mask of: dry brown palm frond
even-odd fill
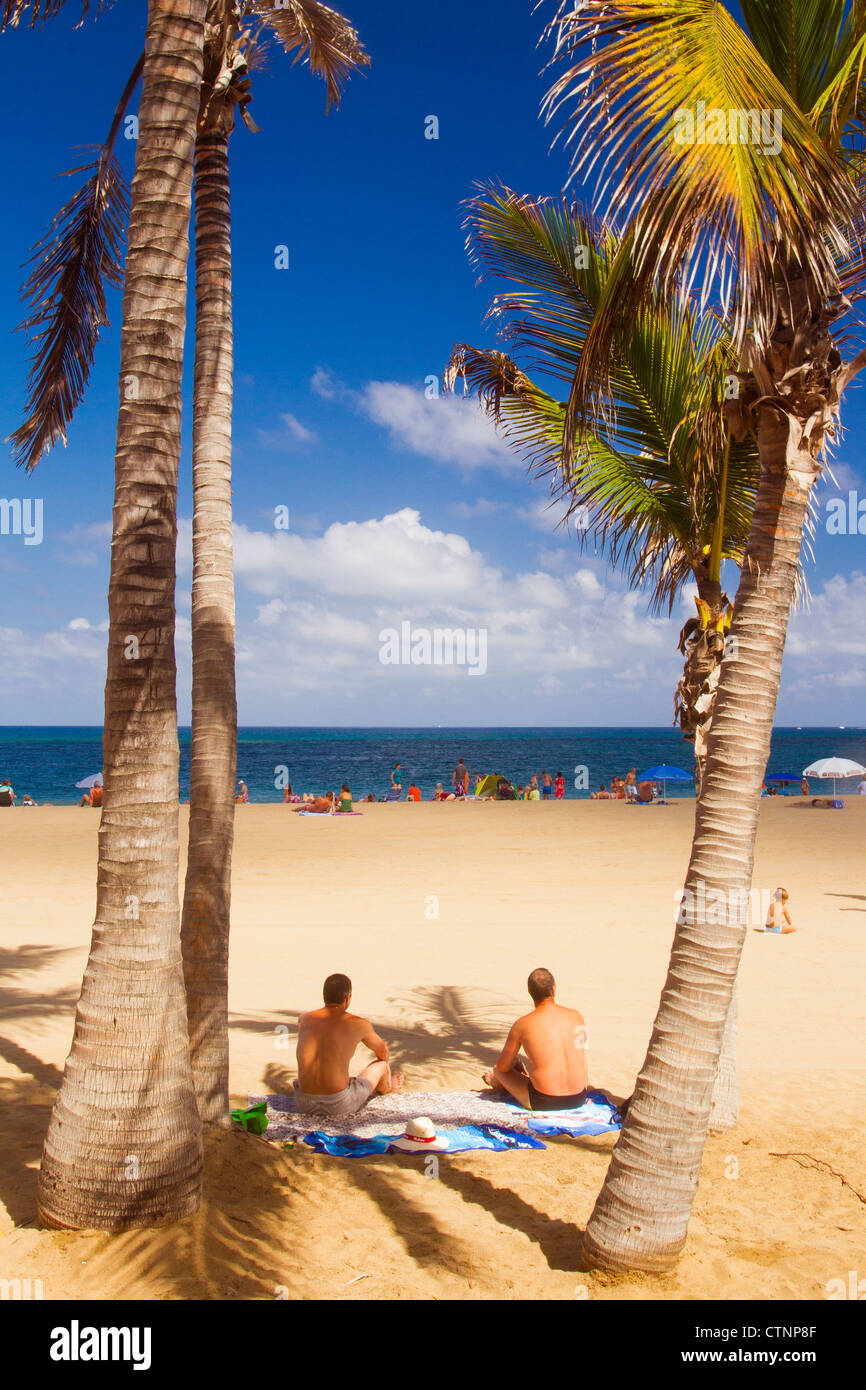
[[[28,332],[35,344],[29,377],[29,413],[24,424],[9,437],[17,463],[32,471],[42,454],[61,438],[65,444],[67,426],[84,392],[101,328],[107,324],[106,285],[120,287],[123,277],[122,254],[129,209],[128,188],[117,161],[103,149],[94,163],[67,171],[70,176],[86,172],[91,176],[62,208],[29,259],[33,267],[21,293],[33,308],[19,328]]]
[[[0,0],[0,31],[10,28],[17,28],[23,22],[32,28],[52,18],[64,7],[66,0]],[[81,0],[81,14],[75,27],[80,27],[90,11],[90,0]],[[111,6],[114,0],[98,0],[96,11],[97,15]]]
[[[266,0],[252,0],[251,9],[273,33],[286,52],[298,50],[293,61],[308,61],[311,71],[325,80],[327,87],[327,110],[340,103],[343,85],[353,73],[369,65],[371,60],[351,22],[336,11],[316,0],[285,0],[278,6]]]

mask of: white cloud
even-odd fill
[[[525,468],[523,460],[504,441],[473,399],[450,395],[428,399],[422,389],[399,383],[371,381],[367,384],[358,398],[360,407],[373,421],[388,430],[394,443],[435,461],[455,465],[466,471],[481,467],[493,467],[502,471],[513,472]]]
[[[487,516],[495,514],[502,510],[504,504],[481,497],[473,503],[468,503],[460,501],[452,504],[451,510],[462,519],[468,519],[478,516]]]
[[[317,438],[316,434],[305,426],[291,412],[283,412],[280,417],[282,424],[282,429],[256,429],[256,441],[261,448],[277,452],[291,451],[299,444],[303,445],[316,442]]]

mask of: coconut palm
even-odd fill
[[[237,109],[252,131],[250,70],[262,65],[270,44],[294,55],[326,82],[327,109],[339,104],[347,77],[370,62],[351,23],[317,0],[286,0],[276,8],[257,0],[211,0],[207,14],[199,119],[195,151],[196,315],[193,420],[192,722],[189,847],[181,929],[191,1054],[199,1112],[206,1123],[229,1123],[227,981],[237,724],[235,680],[231,483],[232,331],[230,194],[228,144]],[[140,58],[118,104],[106,142],[91,165],[68,172],[89,177],[61,210],[34,253],[35,266],[22,291],[33,308],[23,325],[35,338],[27,419],[12,438],[19,461],[30,469],[61,438],[85,392],[101,328],[107,321],[106,286],[122,281],[121,250],[125,230],[126,188],[112,150],[141,72]]]
[[[695,777],[699,786],[715,689],[731,612],[722,584],[723,561],[741,564],[757,488],[757,451],[751,436],[732,444],[726,435],[722,413],[726,376],[732,369],[729,335],[715,313],[700,313],[690,300],[670,307],[655,295],[612,345],[614,394],[610,409],[586,432],[567,467],[562,454],[568,391],[623,238],[568,197],[535,200],[506,189],[487,188],[472,201],[467,219],[469,252],[484,278],[494,277],[500,285],[487,314],[503,336],[529,354],[532,367],[567,395],[565,400],[543,389],[504,352],[456,345],[445,377],[448,387],[461,377],[538,476],[548,476],[582,542],[591,536],[613,564],[625,569],[631,587],[649,590],[650,609],[671,611],[685,584],[695,584],[697,613],[682,628],[678,647],[687,657],[674,702],[684,736],[695,743]]]
[[[561,71],[548,96],[547,114],[564,118],[578,171],[593,160],[611,212],[629,228],[575,370],[566,416],[564,448],[567,463],[602,410],[612,382],[604,363],[624,324],[638,317],[648,288],[675,299],[694,281],[729,310],[738,362],[739,396],[725,405],[731,438],[756,436],[761,478],[732,621],[737,657],[722,665],[679,927],[650,1044],[618,1144],[584,1239],[585,1261],[611,1268],[666,1269],[684,1245],[705,1140],[714,1078],[746,928],[740,905],[750,887],[761,782],[768,757],[786,635],[812,490],[836,431],[843,391],[866,362],[866,353],[842,360],[844,318],[863,277],[859,144],[866,30],[866,8],[834,0],[793,0],[781,9],[771,0],[741,0],[745,29],[715,0],[568,0],[553,25]],[[751,119],[749,112],[768,113],[765,130]],[[703,903],[732,905],[712,913]],[[742,116],[749,143],[739,143]],[[777,111],[783,136],[775,140]]]
[[[96,916],[70,1053],[45,1140],[38,1190],[39,1216],[49,1225],[111,1229],[177,1218],[196,1210],[201,1191],[202,1142],[189,1058],[178,910],[178,759],[174,653],[176,512],[189,224],[194,148],[200,93],[206,0],[150,0],[124,290],[104,732],[104,806],[100,828]],[[109,162],[99,161],[90,186],[91,194],[57,231],[92,274],[95,267],[116,269],[119,202]],[[97,329],[105,305],[86,293],[75,301],[86,321],[48,347],[56,356],[42,361],[44,380],[64,378],[52,427],[60,425],[79,388],[73,367],[75,352]],[[4,27],[25,18],[28,6],[9,2],[3,12]],[[28,15],[34,21],[60,7],[49,0]],[[42,306],[56,328],[60,300]],[[63,288],[64,265],[61,252],[55,266]]]
[[[229,142],[237,107],[249,126],[250,68],[261,63],[269,37],[287,52],[296,51],[327,84],[327,106],[339,104],[343,80],[369,60],[348,20],[315,0],[293,0],[279,8],[212,0],[208,18],[201,109],[195,159],[196,346],[195,350],[193,440],[192,724],[189,847],[182,916],[182,945],[189,1017],[189,1036],[198,1105],[204,1123],[229,1124],[228,961],[237,735],[231,492],[232,336],[231,241]]]

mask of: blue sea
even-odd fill
[[[402,762],[404,793],[413,777],[427,800],[439,781],[449,790],[452,770],[461,755],[471,774],[503,773],[517,784],[544,770],[565,776],[567,798],[588,798],[590,790],[635,766],[639,774],[661,762],[692,772],[692,750],[676,729],[642,728],[242,728],[238,735],[238,775],[246,781],[252,802],[282,801],[280,770],[285,768],[296,793],[332,791],[346,780],[357,800],[369,793],[385,795],[394,763]],[[8,777],[18,795],[29,792],[39,803],[73,804],[81,798],[74,783],[101,770],[101,727],[4,727],[0,727],[0,779]],[[779,728],[774,731],[768,772],[800,774],[803,768],[820,757],[838,755],[866,764],[866,729],[813,728]],[[180,729],[180,797],[185,801],[189,794],[189,729]],[[667,783],[667,797],[694,797],[693,782]],[[580,770],[587,769],[585,790]]]

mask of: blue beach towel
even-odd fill
[[[602,1091],[592,1091],[580,1110],[549,1112],[529,1112],[491,1092],[406,1092],[374,1097],[362,1110],[345,1120],[297,1114],[292,1095],[250,1096],[250,1104],[266,1101],[268,1120],[267,1139],[301,1141],[318,1152],[349,1158],[404,1151],[393,1148],[394,1140],[401,1138],[410,1119],[425,1115],[432,1120],[438,1136],[449,1139],[448,1149],[434,1151],[440,1156],[472,1150],[545,1149],[542,1136],[568,1135],[577,1138],[617,1132],[621,1126],[621,1114]]]

